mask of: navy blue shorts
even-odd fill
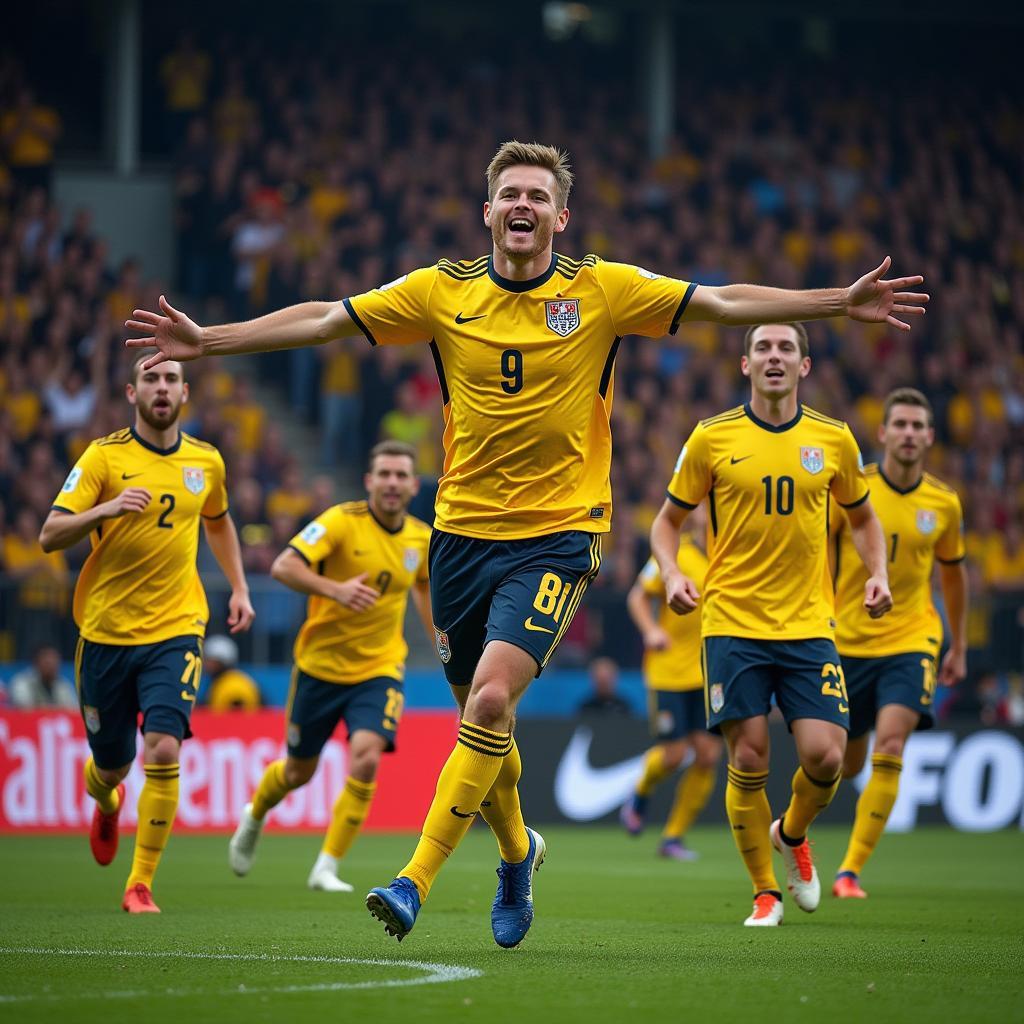
[[[141,711],[143,733],[166,733],[182,740],[192,735],[189,726],[202,672],[202,637],[189,634],[146,645],[127,646],[96,643],[79,638],[75,658],[76,685],[90,749],[97,767],[117,770],[135,759],[138,718]]]
[[[780,641],[717,636],[704,638],[702,651],[709,730],[718,733],[723,722],[760,716],[769,714],[773,695],[790,728],[794,720],[804,718],[826,720],[849,729],[849,702],[842,668],[834,642],[828,638]]]
[[[509,541],[489,541],[433,531],[429,555],[431,601],[436,644],[449,684],[459,686],[470,685],[486,643],[500,639],[523,649],[536,660],[539,676],[569,625],[587,587],[601,567],[601,535],[577,531],[556,532],[542,537]]]
[[[403,683],[390,677],[379,677],[353,684],[341,684],[320,680],[295,667],[293,673],[286,714],[288,752],[290,756],[304,759],[318,756],[340,722],[344,719],[349,739],[357,730],[367,730],[384,737],[388,752],[395,750],[395,739],[404,704]]]
[[[928,729],[934,725],[933,703],[936,684],[936,666],[934,656],[921,652],[866,658],[844,656],[842,660],[850,699],[850,736],[854,739],[867,734],[874,726],[878,710],[885,705],[894,704],[905,706],[919,713],[918,731]]]
[[[648,689],[648,702],[651,734],[662,743],[682,739],[697,731],[707,730],[707,721],[703,689],[684,691],[673,691],[654,689]]]

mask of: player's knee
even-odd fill
[[[831,780],[839,776],[843,768],[844,758],[844,750],[838,745],[830,744],[811,752],[806,759],[809,763],[804,765],[805,772],[821,780]]]
[[[768,770],[769,764],[768,748],[757,744],[745,741],[736,743],[729,762],[740,772],[763,772]]]
[[[475,687],[468,700],[464,717],[472,724],[497,731],[503,731],[508,728],[512,712],[512,702],[508,689],[497,680]]]
[[[168,734],[154,733],[147,733],[144,739],[144,755],[145,763],[165,765],[178,763],[180,751],[180,740],[174,736]]]
[[[879,734],[875,737],[874,753],[897,757],[902,757],[906,741],[906,737],[900,733]]]
[[[671,771],[677,769],[682,763],[684,759],[686,751],[685,744],[673,743],[669,743],[664,745],[663,761],[665,768]]]
[[[695,764],[699,767],[705,770],[711,770],[716,769],[721,759],[721,747],[717,744],[697,748],[695,754]]]
[[[380,761],[380,751],[375,749],[369,749],[357,752],[352,752],[349,768],[349,774],[358,781],[366,783],[373,782],[376,777]]]
[[[131,762],[119,768],[111,769],[96,768],[97,775],[105,785],[112,787],[116,787],[126,778],[130,771],[131,767]]]
[[[316,770],[318,759],[309,759],[297,760],[289,758],[285,761],[284,775],[287,785],[292,788],[298,788],[309,782]]]

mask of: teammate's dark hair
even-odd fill
[[[807,332],[802,323],[794,322],[785,322],[769,326],[781,326],[793,329],[796,334],[801,357],[806,358],[809,354],[809,345]],[[753,341],[753,335],[759,328],[770,325],[758,324],[748,328],[744,337],[744,354],[749,357]]]
[[[548,170],[555,176],[557,193],[556,198],[559,212],[567,206],[568,198],[574,179],[566,152],[555,147],[535,142],[524,143],[514,139],[503,143],[498,149],[487,168],[488,201],[493,203],[499,177],[503,171],[512,166],[534,166]]]
[[[934,413],[931,403],[923,393],[916,389],[909,387],[900,387],[891,391],[887,396],[884,403],[883,418],[883,424],[887,424],[893,407],[898,404],[914,406],[922,408],[926,411],[929,428],[934,426]]]
[[[375,445],[369,452],[367,468],[369,472],[373,471],[376,458],[380,456],[401,456],[408,457],[412,462],[415,471],[416,455],[416,449],[410,444],[396,439],[386,439]]]

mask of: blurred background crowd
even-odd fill
[[[490,250],[480,218],[485,166],[499,141],[519,135],[568,148],[577,177],[570,226],[555,248],[574,256],[591,253],[703,284],[752,281],[790,287],[845,285],[891,253],[897,272],[922,272],[933,297],[927,317],[908,335],[840,320],[809,325],[814,368],[801,393],[808,405],[850,422],[867,460],[874,457],[884,394],[897,385],[919,386],[936,406],[936,439],[928,469],[957,489],[964,501],[971,586],[970,677],[949,705],[996,722],[1023,714],[1020,686],[1024,590],[1024,101],[979,65],[969,87],[935,57],[892,71],[886,104],[878,105],[878,80],[856,49],[827,56],[794,48],[776,62],[710,61],[689,50],[678,71],[676,131],[664,155],[651,160],[633,85],[599,47],[541,42],[463,61],[451,37],[393,45],[383,38],[352,49],[307,27],[292,39],[237,24],[229,31],[195,31],[162,39],[145,65],[145,148],[151,159],[173,164],[177,263],[174,280],[153,280],[135,259],[114,262],[87,209],[60,209],[49,186],[65,135],[75,135],[73,98],[49,93],[51,80],[7,51],[0,61],[0,661],[27,658],[43,643],[67,653],[74,639],[68,596],[86,549],[45,555],[35,538],[69,466],[91,440],[127,423],[122,322],[137,305],[152,308],[163,289],[200,322],[247,318],[304,299],[335,299],[369,289],[442,256],[472,259]],[[257,597],[257,633],[243,644],[242,660],[286,661],[303,602],[259,578],[302,523],[338,499],[358,496],[364,452],[383,436],[414,443],[426,479],[440,472],[440,393],[427,346],[375,350],[353,338],[331,347],[189,366],[192,395],[184,429],[218,445],[227,460],[231,500]],[[560,650],[563,665],[635,668],[642,652],[634,630],[625,628],[625,594],[647,557],[647,533],[681,443],[697,420],[744,400],[748,390],[739,370],[742,330],[685,324],[673,339],[625,339],[617,355],[613,471],[615,520],[604,568]],[[415,510],[429,519],[431,488]]]

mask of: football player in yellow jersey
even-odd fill
[[[656,787],[680,767],[691,749],[694,761],[682,775],[658,848],[659,856],[682,861],[695,860],[698,854],[685,844],[686,832],[703,809],[713,790],[723,742],[707,730],[701,664],[701,631],[699,615],[679,616],[665,605],[664,585],[656,561],[650,558],[627,596],[627,608],[644,641],[643,673],[649,701],[651,731],[658,742],[647,751],[643,772],[634,793],[620,811],[621,822],[631,834],[638,835],[643,828],[647,802]],[[703,503],[687,519],[676,559],[678,569],[694,583],[698,590],[703,588],[708,562],[705,546],[707,522]]]
[[[135,409],[135,425],[92,442],[71,470],[42,529],[39,540],[46,551],[67,548],[88,536],[92,546],[76,585],[73,611],[80,633],[75,659],[76,683],[91,753],[84,770],[87,791],[97,801],[89,840],[94,857],[102,866],[113,862],[118,847],[118,819],[125,797],[124,781],[135,757],[138,719],[142,714],[145,782],[138,801],[138,824],[133,861],[122,905],[130,913],[160,912],[152,897],[153,878],[172,827],[178,803],[180,744],[190,734],[189,723],[202,672],[202,644],[210,612],[196,565],[200,520],[212,551],[231,585],[228,622],[232,634],[248,629],[253,617],[236,530],[228,512],[223,459],[215,448],[180,431],[178,416],[189,395],[180,363],[171,360],[146,369],[138,359],[125,393]]]
[[[568,197],[573,178],[566,154],[549,145],[504,142],[488,167],[483,220],[491,235],[491,253],[469,261],[441,261],[372,291],[337,302],[305,302],[246,322],[202,328],[161,298],[159,312],[138,310],[125,326],[145,335],[125,342],[132,347],[157,346],[151,361],[292,348],[363,334],[372,345],[428,343],[438,371],[443,402],[445,452],[431,552],[431,591],[437,649],[464,715],[459,739],[438,780],[437,792],[412,859],[391,885],[370,892],[367,907],[399,938],[409,932],[434,880],[478,811],[495,833],[501,855],[499,891],[492,906],[492,932],[500,946],[517,946],[533,919],[532,873],[544,857],[544,841],[523,823],[516,786],[522,766],[512,733],[516,703],[549,659],[600,564],[600,537],[610,526],[610,416],[615,355],[622,335],[664,336],[684,320],[753,323],[845,316],[910,330],[901,317],[923,313],[927,295],[905,290],[922,282],[920,276],[883,280],[890,259],[847,288],[796,291],[748,285],[699,286],[590,256],[578,261],[553,253],[553,240],[569,223]]]
[[[350,893],[353,887],[337,878],[338,866],[358,834],[371,806],[381,754],[393,750],[404,701],[403,684],[407,646],[402,632],[408,598],[412,598],[429,636],[433,639],[427,569],[430,527],[406,512],[419,487],[412,446],[389,439],[373,447],[364,481],[369,500],[335,505],[308,524],[276,559],[271,574],[291,589],[309,595],[307,617],[296,639],[292,683],[286,714],[288,757],[270,763],[229,844],[229,864],[238,876],[249,873],[265,815],[292,790],[307,783],[316,771],[319,755],[342,719],[348,729],[349,777],[337,799],[325,840],[306,883],[313,890]]]
[[[882,464],[865,467],[872,500],[886,537],[889,573],[896,604],[893,613],[880,620],[866,614],[858,598],[864,583],[862,565],[853,557],[849,526],[840,516],[834,520],[833,568],[836,587],[837,639],[850,699],[850,738],[843,765],[843,778],[854,778],[865,765],[870,729],[875,729],[871,776],[859,799],[851,838],[832,890],[840,898],[865,898],[858,877],[880,838],[897,796],[904,746],[913,730],[931,728],[935,684],[954,685],[966,676],[967,579],[961,505],[955,491],[923,470],[926,455],[934,440],[933,415],[928,398],[913,388],[899,388],[887,395],[879,438],[884,450]],[[936,664],[942,638],[942,622],[932,602],[931,582],[935,560],[939,563],[941,584],[950,626],[951,644],[937,670]]]
[[[753,882],[754,910],[744,923],[750,927],[781,924],[783,903],[770,858],[773,844],[786,863],[789,888],[801,910],[814,911],[820,899],[820,886],[806,837],[809,824],[831,800],[839,783],[849,720],[848,698],[834,639],[834,607],[827,562],[829,502],[845,508],[857,554],[869,568],[862,594],[866,615],[881,616],[891,607],[883,535],[871,505],[857,445],[847,426],[799,404],[798,382],[811,371],[806,332],[800,324],[771,324],[748,330],[741,367],[753,386],[749,403],[699,423],[680,453],[664,504],[651,528],[652,550],[663,575],[668,606],[682,615],[694,611],[701,591],[676,565],[680,528],[691,510],[708,498],[713,540],[703,594],[702,622],[705,693],[709,729],[725,735],[729,758],[726,806],[735,841]],[[792,784],[792,799],[783,816],[773,822],[765,790],[769,767],[768,715],[773,695],[793,735],[800,763]]]

